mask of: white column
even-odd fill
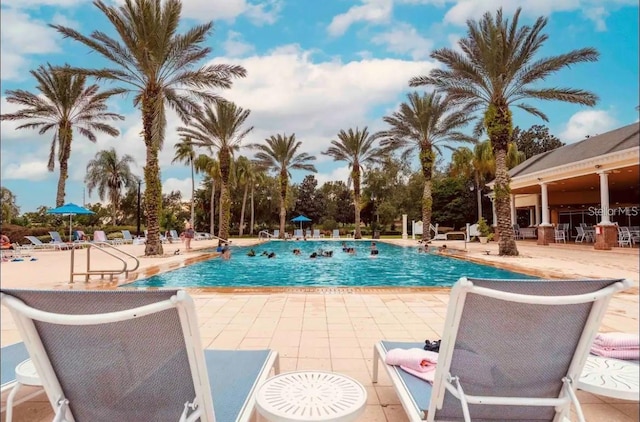
[[[415,240],[415,220],[412,220],[412,239]]]
[[[511,218],[511,222],[512,224],[516,224],[517,222],[517,215],[515,201],[515,195],[511,194],[510,197],[510,204]]]
[[[541,195],[537,194],[536,196],[535,211],[535,224],[536,226],[540,225],[541,222],[540,217],[540,199]]]
[[[405,241],[408,237],[407,226],[407,218],[408,218],[407,214],[403,214],[402,217],[402,239],[405,239]]]
[[[600,188],[601,210],[601,218],[600,225],[612,225],[609,214],[609,197],[608,176],[608,172],[602,171],[598,173],[600,177]]]
[[[542,192],[541,196],[542,206],[542,222],[539,226],[551,226],[550,222],[550,218],[548,200],[548,188],[547,183],[541,183],[541,188]]]
[[[535,225],[535,217],[534,212],[535,214],[535,208],[531,207],[529,207],[529,225],[530,227]]]

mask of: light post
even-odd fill
[[[143,183],[141,179],[136,180],[138,184],[137,197],[137,236],[140,237],[141,233],[141,184]]]

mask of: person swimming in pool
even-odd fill
[[[371,252],[370,252],[372,256],[375,256],[379,254],[379,252],[378,250],[375,242],[372,242],[371,245],[370,250],[371,248]]]
[[[256,255],[255,251],[253,250],[255,249],[250,249],[250,250],[247,254],[247,256],[251,257],[255,257]]]
[[[314,252],[310,255],[310,259],[314,259],[317,258],[318,254],[315,252]]]
[[[267,258],[272,259],[270,258],[275,258],[276,256],[275,252],[272,252],[268,254]]]
[[[345,252],[349,252],[350,247],[347,247],[346,242],[343,241],[342,244],[342,251]]]
[[[297,248],[293,250],[293,254],[296,255],[301,255],[301,253],[300,249],[297,249]]]

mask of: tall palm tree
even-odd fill
[[[85,181],[89,195],[97,187],[97,192],[101,201],[108,197],[111,203],[112,219],[112,225],[117,225],[117,213],[120,201],[122,188],[136,185],[138,180],[131,172],[130,165],[135,163],[134,158],[130,155],[126,154],[121,157],[119,157],[114,147],[112,149],[99,151],[92,160],[87,163]]]
[[[422,240],[426,241],[430,239],[430,228],[432,209],[432,176],[437,152],[441,154],[441,147],[453,149],[447,144],[453,142],[474,142],[471,138],[459,131],[464,126],[472,119],[466,109],[458,107],[452,101],[434,92],[421,95],[415,92],[408,94],[408,102],[402,103],[399,111],[382,118],[391,128],[381,134],[385,138],[380,142],[383,147],[391,149],[403,149],[402,159],[407,159],[417,151],[424,179],[422,203],[422,215],[423,227]]]
[[[96,132],[106,133],[111,136],[119,136],[119,130],[104,121],[125,119],[121,115],[107,111],[106,100],[122,91],[117,89],[108,90],[100,92],[97,84],[86,86],[86,76],[69,73],[70,66],[56,68],[47,63],[30,72],[38,83],[35,93],[19,89],[6,91],[7,102],[25,107],[14,113],[2,114],[0,120],[22,120],[27,121],[16,129],[39,129],[39,135],[54,131],[48,162],[48,171],[54,171],[56,158],[59,163],[60,172],[56,197],[56,206],[64,205],[65,187],[68,176],[68,161],[70,157],[74,128],[78,134],[96,143]]]
[[[194,162],[196,158],[196,154],[192,143],[190,137],[182,137],[180,142],[179,142],[174,145],[175,153],[174,157],[171,163],[173,164],[177,162],[185,163],[189,165],[191,172],[192,185],[191,200],[191,206],[190,223],[193,228],[195,217],[195,173]]]
[[[247,199],[249,192],[249,188],[254,185],[255,167],[249,159],[243,156],[239,156],[235,163],[237,183],[238,189],[241,185],[243,188],[243,196],[241,208],[239,231],[239,235],[242,236],[244,231],[244,219]]]
[[[278,179],[280,192],[280,238],[284,238],[285,233],[287,193],[290,175],[290,170],[303,170],[313,172],[317,172],[316,167],[309,162],[315,161],[316,157],[312,156],[307,153],[299,153],[298,150],[302,143],[295,140],[295,134],[288,136],[279,134],[266,139],[264,144],[253,144],[248,147],[257,150],[255,160],[258,166],[262,168],[271,170],[278,174]]]
[[[204,45],[213,27],[212,21],[193,27],[183,34],[177,34],[183,3],[179,0],[124,0],[123,6],[111,6],[100,0],[96,0],[92,3],[104,14],[117,34],[115,39],[100,31],[94,31],[90,36],[86,36],[73,29],[59,25],[51,25],[65,36],[80,42],[109,61],[112,67],[101,69],[73,69],[83,74],[118,83],[126,91],[134,94],[134,106],[139,107],[142,113],[143,135],[146,151],[146,162],[144,167],[146,212],[148,233],[144,255],[161,255],[163,251],[160,239],[159,216],[162,202],[160,173],[158,155],[164,141],[166,126],[165,106],[169,106],[185,123],[199,113],[199,103],[217,101],[221,98],[210,89],[231,88],[233,78],[246,76],[246,70],[241,66],[214,64],[197,67],[198,63],[209,55],[211,48]]]
[[[206,106],[202,113],[195,116],[187,127],[179,127],[178,131],[181,135],[191,137],[194,145],[208,148],[213,151],[217,150],[218,159],[220,167],[221,192],[220,197],[220,209],[221,217],[219,223],[219,238],[228,239],[229,235],[231,200],[229,190],[229,180],[232,162],[232,153],[238,150],[245,137],[253,130],[253,126],[246,128],[242,128],[250,114],[250,110],[245,110],[231,102],[225,101],[219,101],[213,106]]]
[[[503,17],[502,8],[494,16],[488,12],[478,21],[472,20],[467,21],[467,35],[458,42],[461,53],[451,48],[436,49],[430,56],[445,66],[432,70],[428,76],[413,77],[410,81],[411,86],[433,86],[443,91],[453,100],[481,110],[484,114],[480,125],[476,126],[476,134],[485,129],[491,142],[496,162],[496,175],[494,185],[496,211],[498,220],[499,255],[517,255],[518,251],[514,240],[510,212],[510,190],[506,159],[513,124],[510,106],[515,106],[548,122],[547,116],[536,107],[520,101],[527,99],[561,101],[592,106],[597,103],[597,96],[589,91],[571,88],[544,88],[539,85],[551,75],[564,68],[568,68],[577,63],[597,61],[599,54],[594,48],[585,48],[550,57],[536,58],[548,37],[543,31],[548,19],[540,16],[532,26],[518,24],[521,8],[516,11],[511,22]]]
[[[482,191],[488,175],[492,174],[495,167],[495,162],[491,148],[490,141],[486,140],[475,145],[473,150],[465,146],[459,147],[453,152],[451,160],[451,172],[453,176],[461,176],[466,179],[473,178],[476,193],[478,216],[478,221],[482,216]]]
[[[249,234],[253,235],[255,223],[255,188],[260,185],[265,183],[267,176],[265,172],[262,168],[258,167],[255,162],[252,162],[253,168],[253,174],[251,186],[250,197],[250,225]]]
[[[379,162],[384,153],[383,149],[376,145],[376,141],[380,138],[380,134],[370,134],[365,126],[362,131],[356,128],[356,130],[350,129],[347,131],[341,130],[337,135],[338,140],[331,140],[331,146],[323,154],[333,157],[334,161],[344,161],[348,163],[350,170],[350,179],[353,183],[355,218],[355,233],[354,238],[358,239],[362,238],[360,225],[361,197],[361,172],[363,172],[365,167]]]
[[[195,160],[194,165],[196,172],[201,172],[209,176],[211,183],[210,212],[210,234],[214,235],[215,233],[214,227],[215,223],[215,204],[216,182],[220,177],[220,171],[219,162],[210,156],[201,153]]]

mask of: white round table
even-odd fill
[[[624,400],[639,401],[639,388],[640,368],[638,364],[622,360],[613,359],[596,356],[589,356],[586,362],[580,378],[578,382],[577,388],[591,393]]]
[[[315,371],[298,371],[281,374],[268,379],[258,390],[256,398],[256,406],[259,413],[272,422],[346,422],[355,421],[363,412],[366,404],[367,396],[365,388],[357,381],[347,376],[329,372]]]
[[[12,422],[13,402],[16,395],[21,386],[25,385],[30,386],[43,386],[42,382],[36,371],[35,367],[31,359],[27,359],[16,366],[15,370],[16,384],[7,397],[6,410],[6,422]]]

